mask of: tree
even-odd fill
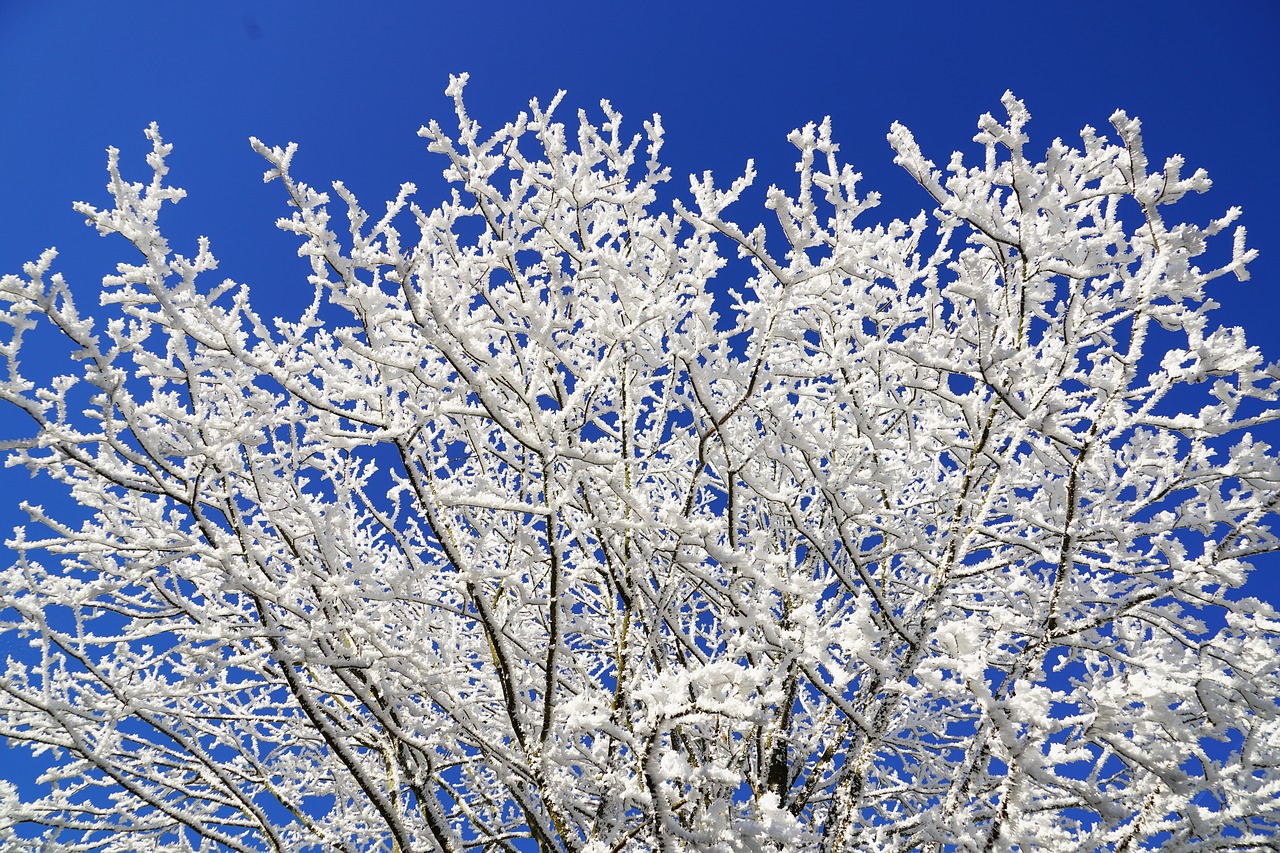
[[[744,228],[726,215],[755,172],[719,190],[709,174],[691,181],[693,203],[658,213],[663,133],[657,116],[630,140],[607,102],[600,126],[580,114],[575,135],[539,105],[487,138],[463,109],[464,77],[451,82],[459,130],[422,129],[458,189],[430,212],[412,203],[409,183],[375,220],[336,182],[347,222],[340,236],[325,194],[294,178],[288,149],[253,143],[287,193],[315,296],[294,320],[260,318],[243,284],[207,284],[216,261],[203,237],[193,258],[173,253],[158,228],[170,150],[153,124],[150,184],[126,183],[110,151],[111,208],[76,207],[102,233],[124,236],[143,257],[103,279],[99,311],[83,313],[50,252],[2,282],[9,414],[9,460],[64,485],[84,521],[26,505],[37,532],[15,532],[17,563],[0,574],[4,637],[27,639],[0,682],[0,733],[51,760],[40,792],[3,785],[3,816],[11,848],[80,850],[719,851],[1264,850],[1280,838],[1280,620],[1267,604],[1238,595],[1252,558],[1272,551],[1280,469],[1273,449],[1249,434],[1275,418],[1280,375],[1235,329],[1211,329],[1206,284],[1227,272],[1246,277],[1244,230],[1208,273],[1194,265],[1240,211],[1201,226],[1167,223],[1161,209],[1210,184],[1176,157],[1150,172],[1136,121],[1116,112],[1114,143],[1086,127],[1079,149],[1055,140],[1039,163],[1028,156],[1024,104],[1006,95],[1007,121],[980,119],[981,165],[936,169],[901,125],[889,135],[898,162],[925,190],[934,208],[906,222],[860,225],[878,196],[857,194],[858,175],[838,161],[829,123],[797,130],[799,189],[766,192],[778,228]],[[19,367],[23,337],[53,330],[80,369],[37,386]],[[750,266],[737,291],[708,283]]]

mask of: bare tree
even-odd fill
[[[0,820],[9,849],[124,851],[898,851],[1274,849],[1280,817],[1280,621],[1268,605],[1236,595],[1253,557],[1276,550],[1277,454],[1248,432],[1274,419],[1279,375],[1235,328],[1211,328],[1206,284],[1226,272],[1245,278],[1244,230],[1210,271],[1194,266],[1239,211],[1203,225],[1169,224],[1162,209],[1210,182],[1175,158],[1151,172],[1135,121],[1115,113],[1113,142],[1086,128],[1078,149],[1055,140],[1040,161],[1028,154],[1024,105],[1006,95],[1007,121],[980,119],[980,164],[935,169],[902,126],[889,135],[899,163],[925,190],[933,208],[908,222],[862,224],[877,195],[860,196],[825,123],[795,131],[799,187],[766,192],[778,226],[747,228],[726,217],[754,171],[724,189],[695,177],[691,201],[659,213],[661,122],[629,139],[612,107],[569,130],[538,105],[486,138],[462,106],[463,78],[451,82],[459,129],[422,129],[458,189],[429,212],[412,203],[412,184],[372,218],[335,182],[346,223],[331,220],[329,196],[295,179],[288,149],[253,142],[295,211],[280,222],[311,260],[314,298],[291,320],[255,314],[245,285],[208,282],[216,263],[205,239],[191,258],[172,252],[157,225],[163,203],[184,195],[166,183],[168,146],[153,125],[150,184],[127,183],[110,153],[111,208],[76,207],[103,234],[120,234],[142,257],[103,279],[99,309],[83,311],[48,253],[1,283],[9,460],[63,484],[85,522],[27,505],[33,526],[10,542],[19,560],[0,575],[3,637],[25,644],[0,680],[0,734],[54,758],[39,792],[0,784]],[[53,331],[80,371],[37,386],[19,366],[23,337]],[[755,271],[713,294],[726,245]]]

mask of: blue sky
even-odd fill
[[[189,3],[4,0],[0,5],[0,169],[4,182],[0,268],[11,272],[51,243],[63,250],[63,269],[88,288],[120,250],[83,227],[69,205],[75,199],[103,203],[105,146],[117,145],[140,180],[145,126],[154,119],[175,147],[172,180],[191,194],[167,219],[176,236],[209,235],[226,274],[287,300],[287,280],[299,270],[290,238],[271,227],[282,210],[279,185],[261,185],[262,164],[245,141],[253,134],[270,144],[300,143],[297,172],[315,184],[341,178],[368,203],[392,195],[401,181],[417,181],[429,200],[441,170],[415,131],[431,118],[449,119],[451,106],[442,94],[449,72],[470,71],[469,105],[492,125],[508,119],[534,95],[546,102],[560,87],[569,91],[566,107],[593,106],[606,96],[636,123],[659,111],[669,134],[664,156],[678,177],[709,168],[728,178],[755,156],[765,183],[787,181],[793,161],[787,131],[830,114],[845,158],[866,174],[865,187],[883,190],[888,214],[911,214],[925,204],[923,193],[893,166],[884,136],[894,119],[908,124],[936,161],[969,144],[978,114],[1000,111],[999,95],[1010,88],[1031,108],[1033,144],[1072,137],[1086,122],[1102,129],[1117,106],[1143,118],[1152,161],[1175,152],[1208,169],[1217,186],[1204,203],[1205,214],[1243,205],[1253,244],[1263,249],[1250,284],[1219,291],[1224,323],[1245,324],[1255,339],[1280,355],[1280,336],[1267,321],[1280,304],[1273,282],[1280,263],[1280,173],[1268,162],[1279,124],[1280,6],[1269,2],[1075,2],[1070,4],[917,2],[804,4],[651,2],[642,5],[592,2],[456,4],[389,2],[376,4],[252,2]]]
[[[894,120],[905,122],[936,161],[970,145],[976,119],[1011,88],[1031,109],[1033,150],[1058,136],[1070,141],[1085,123],[1102,129],[1118,106],[1142,118],[1153,164],[1176,152],[1209,171],[1216,188],[1191,209],[1202,221],[1232,205],[1242,205],[1252,245],[1262,250],[1249,283],[1222,282],[1215,294],[1221,324],[1241,325],[1272,359],[1280,358],[1280,174],[1274,158],[1280,122],[1280,4],[1273,2],[1070,2],[714,3],[684,2],[434,3],[268,2],[173,3],[0,0],[0,272],[16,272],[51,244],[62,251],[57,267],[84,294],[125,255],[117,241],[100,240],[70,208],[76,199],[105,204],[105,147],[121,147],[126,175],[146,179],[144,127],[154,119],[175,148],[170,179],[190,197],[168,213],[166,231],[178,252],[191,253],[197,234],[209,235],[223,275],[249,282],[268,314],[310,294],[292,239],[272,225],[285,211],[279,184],[262,185],[263,162],[248,148],[250,134],[274,146],[297,141],[296,175],[317,185],[341,178],[372,208],[412,179],[428,205],[439,190],[441,165],[415,134],[421,124],[452,115],[443,91],[450,73],[470,72],[470,111],[491,126],[507,120],[534,95],[545,103],[559,88],[568,89],[566,108],[592,107],[605,96],[635,123],[661,112],[668,135],[664,156],[682,190],[687,173],[711,169],[728,180],[753,156],[765,184],[789,180],[794,159],[784,136],[793,128],[830,114],[845,158],[865,174],[865,187],[883,191],[888,215],[910,215],[925,205],[924,193],[894,167],[885,135]],[[51,502],[52,496],[20,472],[0,471],[0,531],[21,521],[13,506],[21,497]],[[1280,558],[1262,563],[1250,590],[1280,603]]]

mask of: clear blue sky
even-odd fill
[[[450,72],[468,71],[470,109],[492,125],[510,117],[530,99],[568,89],[567,107],[591,106],[606,96],[635,122],[659,111],[669,134],[664,156],[677,176],[710,168],[728,178],[755,156],[765,183],[787,181],[792,171],[788,130],[831,114],[844,156],[866,175],[865,187],[883,190],[890,214],[912,213],[926,202],[920,190],[893,167],[884,134],[894,119],[908,124],[937,161],[968,145],[979,113],[1000,111],[999,95],[1011,88],[1031,109],[1033,144],[1073,136],[1086,122],[1102,129],[1117,106],[1143,118],[1153,162],[1175,152],[1208,169],[1217,186],[1204,205],[1205,214],[1241,204],[1253,243],[1263,252],[1251,283],[1219,290],[1223,323],[1245,324],[1254,338],[1280,357],[1280,333],[1269,320],[1280,313],[1280,169],[1271,161],[1280,120],[1280,4],[1273,2],[1040,2],[732,3],[669,2],[435,3],[265,2],[167,3],[151,1],[0,0],[0,167],[5,193],[0,212],[0,270],[14,271],[48,245],[59,245],[64,270],[87,289],[119,255],[120,247],[97,239],[70,210],[72,200],[104,201],[104,148],[113,144],[125,151],[125,168],[142,180],[143,128],[153,119],[176,148],[171,179],[191,196],[167,214],[173,236],[209,235],[225,273],[287,302],[297,265],[291,239],[271,227],[282,210],[279,185],[261,185],[262,164],[245,141],[252,134],[271,144],[299,142],[298,174],[321,186],[338,177],[374,206],[405,180],[416,180],[430,199],[441,169],[414,132],[430,118],[449,119],[451,106],[441,93]]]
[[[948,2],[801,3],[597,2],[207,2],[0,0],[0,272],[15,272],[50,244],[62,251],[58,267],[85,293],[125,254],[118,243],[99,239],[69,207],[74,199],[105,203],[105,147],[123,148],[126,174],[145,179],[143,128],[154,119],[175,148],[170,179],[191,195],[167,215],[174,248],[190,253],[196,234],[208,234],[225,275],[252,284],[258,297],[286,311],[294,294],[309,295],[292,239],[272,227],[284,210],[279,184],[261,184],[262,164],[245,141],[254,134],[270,144],[299,143],[295,174],[318,185],[342,178],[371,208],[412,179],[430,203],[442,167],[415,133],[430,118],[449,119],[451,106],[442,94],[449,72],[469,71],[471,112],[492,125],[510,117],[534,95],[545,100],[563,87],[573,108],[608,98],[636,123],[658,111],[669,134],[664,158],[678,176],[710,168],[728,179],[754,156],[765,182],[785,183],[792,175],[788,130],[830,114],[845,157],[866,174],[865,187],[883,190],[890,214],[910,214],[926,204],[922,192],[893,166],[884,135],[894,119],[908,124],[936,161],[969,144],[978,114],[998,111],[1001,93],[1011,88],[1031,109],[1033,148],[1073,137],[1086,122],[1102,129],[1118,106],[1142,118],[1153,163],[1175,152],[1210,172],[1216,189],[1202,201],[1202,218],[1240,204],[1253,246],[1262,250],[1250,283],[1222,282],[1220,322],[1243,326],[1273,359],[1280,356],[1280,165],[1276,163],[1280,57],[1280,3],[1172,0],[978,3]],[[0,473],[0,531],[19,521],[12,505],[21,497],[52,500],[21,473]],[[1250,589],[1280,603],[1280,559],[1264,563]]]
[[[831,114],[844,156],[866,175],[866,187],[884,190],[890,213],[912,213],[924,204],[923,193],[893,167],[884,135],[894,119],[908,124],[938,161],[969,143],[978,114],[1000,111],[1000,93],[1011,88],[1031,109],[1033,143],[1071,138],[1086,122],[1102,129],[1117,106],[1143,118],[1153,162],[1176,152],[1209,171],[1216,184],[1204,211],[1242,205],[1253,243],[1263,250],[1251,283],[1219,292],[1225,322],[1245,324],[1280,357],[1280,334],[1265,320],[1280,313],[1280,171],[1272,161],[1280,118],[1280,3],[1187,1],[1179,0],[966,3],[962,2],[601,2],[257,2],[176,3],[148,1],[0,0],[0,167],[5,193],[0,212],[0,270],[15,271],[50,243],[63,250],[63,268],[86,288],[103,273],[91,263],[117,259],[120,247],[96,239],[70,210],[71,200],[105,201],[104,147],[122,147],[126,166],[142,180],[143,128],[153,119],[176,148],[172,177],[191,197],[168,215],[175,235],[209,234],[225,275],[278,289],[298,269],[290,238],[271,228],[281,210],[279,185],[261,185],[262,164],[245,141],[252,134],[271,144],[300,143],[297,172],[318,185],[340,177],[374,206],[404,180],[416,180],[429,198],[441,168],[414,133],[428,119],[452,117],[442,91],[450,72],[471,72],[468,96],[474,114],[501,123],[532,98],[569,90],[567,106],[591,106],[606,96],[635,122],[659,111],[669,134],[664,156],[677,175],[710,168],[728,177],[755,156],[766,184],[792,175],[788,130]]]

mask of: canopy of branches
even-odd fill
[[[0,572],[0,634],[15,651],[0,682],[0,734],[35,751],[50,768],[37,787],[0,783],[0,834],[9,849],[124,851],[901,851],[1273,849],[1280,826],[1280,622],[1269,605],[1237,595],[1253,557],[1273,551],[1280,466],[1261,436],[1275,416],[1279,375],[1236,329],[1212,326],[1206,285],[1250,261],[1235,210],[1198,226],[1169,220],[1167,207],[1210,183],[1176,158],[1153,170],[1132,118],[1032,153],[1024,105],[1006,95],[1007,120],[980,119],[976,166],[956,155],[939,170],[899,125],[889,142],[931,209],[909,221],[876,222],[826,123],[794,131],[799,183],[765,193],[771,226],[740,225],[728,210],[754,181],[693,178],[686,202],[663,201],[659,119],[631,138],[612,109],[567,127],[540,105],[489,135],[463,109],[463,78],[452,82],[458,129],[422,129],[457,190],[430,210],[414,204],[412,184],[373,216],[340,183],[323,193],[293,176],[293,151],[253,142],[294,211],[280,222],[311,261],[310,295],[284,320],[255,314],[247,285],[217,281],[207,239],[189,256],[172,251],[157,225],[164,204],[184,195],[166,182],[169,147],[152,126],[149,182],[128,183],[112,151],[108,208],[77,205],[90,223],[136,249],[91,299],[54,272],[54,251],[0,282],[5,436],[9,460],[62,485],[75,507],[25,507],[33,522],[9,543],[17,562]],[[46,381],[27,378],[24,342],[59,340],[75,369]]]

